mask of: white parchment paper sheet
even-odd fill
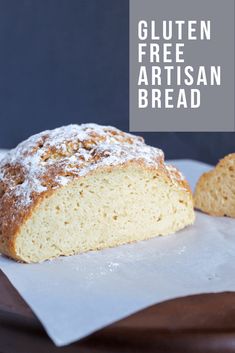
[[[81,338],[111,323],[152,304],[177,297],[198,293],[230,291],[235,290],[235,220],[227,218],[214,218],[197,212],[197,219],[195,225],[173,235],[97,252],[92,252],[80,255],[32,265],[19,264],[0,255],[0,267],[37,316],[56,345],[65,345]],[[184,160],[174,162],[185,174],[193,187],[200,174],[210,167],[206,165],[195,161]]]

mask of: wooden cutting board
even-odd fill
[[[152,306],[95,333],[87,338],[66,347],[58,348],[49,339],[41,325],[31,310],[19,295],[4,275],[0,271],[0,353],[33,353],[41,352],[52,353],[56,352],[65,353],[69,352],[84,353],[105,353],[154,352],[175,353],[214,352],[218,353],[229,352],[235,352],[235,292],[227,293],[191,296],[168,301]]]

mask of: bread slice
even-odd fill
[[[27,262],[37,262],[63,255],[68,255],[105,248],[176,232],[194,221],[193,201],[189,186],[181,174],[173,167],[165,165],[163,151],[146,145],[142,138],[131,135],[114,128],[90,124],[72,125],[41,133],[30,138],[11,151],[0,163],[0,251],[16,260]]]
[[[224,216],[235,217],[235,153],[228,155],[223,159],[219,162],[213,170],[203,174],[200,178],[196,186],[194,197],[194,203],[196,208],[204,212],[214,216]]]

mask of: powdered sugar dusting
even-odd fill
[[[146,145],[142,138],[121,131],[113,127],[93,124],[84,124],[80,125],[71,125],[62,127],[52,130],[48,130],[31,137],[6,154],[0,162],[0,190],[13,197],[18,206],[27,206],[31,204],[35,195],[39,195],[50,189],[54,189],[67,184],[75,177],[83,176],[95,169],[110,166],[124,164],[132,160],[141,160],[146,164],[157,168],[164,160],[164,156],[162,151],[156,148]]]

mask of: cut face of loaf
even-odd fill
[[[22,227],[16,241],[16,253],[18,258],[26,262],[40,261],[61,255],[67,255],[114,246],[139,240],[149,239],[157,235],[163,235],[173,233],[191,223],[194,218],[190,194],[183,190],[179,190],[162,175],[158,175],[157,171],[145,170],[142,166],[130,165],[124,168],[116,167],[107,171],[99,171],[79,180],[75,180],[70,184],[58,190],[46,198],[36,207],[32,216]]]
[[[230,154],[220,161],[215,168],[211,171],[202,175],[197,183],[194,195],[194,203],[196,208],[202,211],[211,215],[218,216],[224,216],[235,217],[235,154]]]
[[[189,186],[181,174],[173,167],[165,165],[163,151],[146,145],[142,138],[127,134],[117,129],[93,124],[85,124],[59,128],[36,135],[21,144],[13,150],[0,162],[0,252],[20,261],[29,262],[37,262],[63,255],[68,255],[105,248],[176,232],[194,221],[193,201]]]

